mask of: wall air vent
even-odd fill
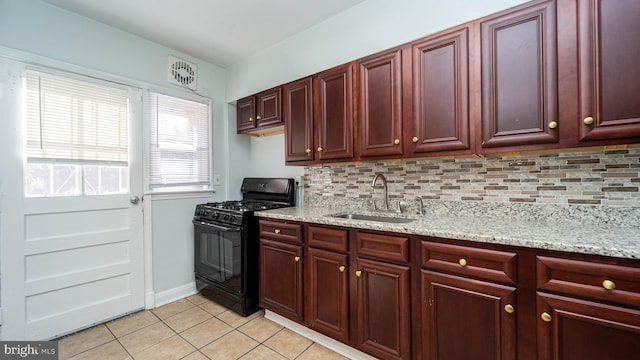
[[[185,87],[195,91],[197,82],[197,66],[194,64],[170,55],[168,56],[168,72],[167,77],[169,83]]]

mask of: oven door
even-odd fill
[[[245,290],[244,281],[242,274],[243,263],[242,258],[243,251],[242,236],[242,228],[233,226],[230,227],[218,224],[193,220],[195,239],[195,270],[196,276],[203,278],[213,285],[220,287],[234,294],[243,294]]]

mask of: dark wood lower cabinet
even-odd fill
[[[542,293],[538,293],[537,298],[538,316],[538,360],[626,360],[637,359],[640,355],[640,311],[611,305],[568,297]]]
[[[349,343],[349,307],[348,266],[348,258],[345,254],[313,248],[308,248],[308,294],[307,319],[310,327],[315,330],[345,343]]]
[[[516,323],[515,300],[516,291],[514,287],[423,270],[422,275],[422,297],[423,357],[428,359],[451,360],[473,359],[478,360],[516,360]]]
[[[284,316],[297,321],[303,321],[303,298],[302,255],[302,247],[299,245],[288,244],[265,239],[260,239],[260,279],[259,288],[260,306],[264,308],[272,310]],[[263,275],[268,273],[268,277]]]
[[[410,267],[367,259],[358,258],[355,273],[357,284],[357,296],[356,300],[357,312],[357,347],[362,350],[379,358],[386,359],[409,359],[411,355]]]

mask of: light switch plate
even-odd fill
[[[214,174],[213,177],[213,185],[220,185],[221,183],[221,176],[218,174]]]

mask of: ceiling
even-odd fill
[[[182,52],[224,68],[252,54],[276,44],[341,12],[366,0],[99,0],[42,0],[51,4]]]

